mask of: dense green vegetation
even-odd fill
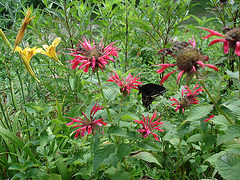
[[[111,0],[91,1],[61,0],[23,1],[3,0],[0,4],[1,43],[0,70],[0,179],[54,179],[58,180],[77,179],[224,179],[239,180],[240,148],[239,142],[240,94],[239,72],[240,64],[240,33],[239,26],[240,14],[238,1],[208,0],[201,1],[179,0],[149,0],[129,1]]]

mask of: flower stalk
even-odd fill
[[[109,117],[110,122],[112,122],[112,118],[108,107],[106,107],[107,113]],[[101,88],[101,92],[104,103],[107,105],[107,102],[104,94],[102,89]],[[97,73],[97,77],[99,85],[100,87],[101,85],[101,83],[98,71],[95,73]]]
[[[227,120],[230,124],[234,124],[229,118],[223,111],[215,101],[213,98],[204,84],[200,79],[199,81],[206,92],[211,100],[215,106],[219,111]]]

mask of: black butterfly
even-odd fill
[[[161,85],[155,84],[149,83],[151,84],[146,84],[142,86],[138,86],[139,91],[138,96],[141,92],[142,94],[142,98],[143,106],[144,106],[148,109],[150,110],[151,109],[150,107],[151,103],[155,100],[153,99],[158,96],[164,94],[162,93],[166,92],[166,88]]]

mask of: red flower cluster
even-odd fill
[[[105,107],[98,107],[100,106],[96,103],[92,109],[90,113],[90,117],[89,119],[83,111],[82,113],[85,118],[83,119],[79,117],[73,118],[69,117],[69,119],[74,120],[66,125],[70,126],[74,123],[79,123],[79,125],[76,125],[72,128],[76,128],[81,127],[73,132],[76,132],[75,137],[76,139],[79,135],[81,131],[81,137],[84,137],[86,130],[88,134],[94,133],[92,134],[95,135],[96,126],[99,125],[97,126],[107,125],[106,123],[102,121],[105,118],[97,119],[97,121],[94,117],[95,113],[100,110],[104,108]]]
[[[70,61],[72,65],[71,69],[75,69],[80,63],[79,69],[83,69],[84,67],[84,72],[87,73],[90,66],[92,69],[94,73],[99,68],[103,71],[104,68],[105,70],[105,64],[109,64],[109,60],[113,62],[115,61],[110,55],[118,57],[118,48],[117,50],[115,46],[113,46],[115,42],[114,42],[110,44],[106,47],[104,49],[104,46],[101,40],[101,44],[96,44],[93,40],[93,45],[91,45],[90,41],[84,38],[84,42],[79,41],[81,42],[80,46],[78,43],[78,48],[76,49],[70,49],[74,52],[69,54],[73,56],[76,58]]]
[[[157,142],[158,141],[159,141],[158,135],[152,132],[152,130],[157,130],[162,132],[165,130],[160,129],[160,128],[163,123],[164,122],[158,122],[162,119],[161,118],[155,121],[152,120],[157,116],[157,114],[155,111],[153,115],[150,120],[148,114],[147,118],[143,115],[142,115],[143,117],[144,118],[140,120],[142,121],[134,120],[134,121],[142,125],[143,127],[143,128],[136,131],[141,132],[143,137],[145,138],[149,135],[152,134]]]
[[[210,34],[204,37],[203,38],[203,39],[207,39],[211,37],[212,36],[219,36],[223,38],[221,39],[214,39],[214,40],[210,42],[209,46],[213,45],[214,44],[219,42],[223,42],[224,48],[224,53],[227,54],[228,54],[229,51],[227,50],[230,48],[235,49],[235,51],[236,55],[240,56],[240,28],[234,28],[229,31],[228,31],[226,36],[223,35],[218,32],[205,28],[201,27],[198,28],[200,28],[208,31]]]
[[[209,118],[206,119],[202,122],[208,122],[209,121],[214,117],[216,116],[214,115],[210,115]]]
[[[177,78],[177,84],[178,84],[180,79],[183,75],[183,74],[187,73],[187,75],[191,75],[191,74],[196,72],[199,68],[199,66],[203,68],[204,69],[205,67],[203,66],[206,66],[218,71],[217,67],[211,64],[204,64],[203,61],[207,61],[208,59],[208,57],[207,56],[203,56],[198,49],[195,48],[196,44],[194,37],[193,36],[193,41],[189,40],[189,43],[194,47],[187,47],[183,49],[181,49],[176,58],[177,58],[177,63],[175,64],[165,64],[153,65],[156,66],[161,66],[162,68],[158,70],[157,69],[157,73],[161,73],[165,71],[165,69],[169,68],[170,67],[176,66],[179,67],[175,70],[165,75],[162,79],[160,83],[161,84],[168,79],[170,75],[179,70],[181,70],[180,71]]]
[[[181,93],[181,97],[182,96],[180,101],[179,101],[175,98],[169,99],[170,101],[174,101],[176,102],[171,105],[171,106],[175,106],[176,105],[175,111],[178,111],[180,108],[184,114],[185,109],[183,108],[185,108],[191,104],[198,104],[199,100],[196,99],[198,94],[203,91],[205,91],[201,88],[203,87],[197,88],[200,86],[196,84],[193,90],[189,90],[191,89],[187,86],[183,86],[187,89],[183,89]]]
[[[125,78],[127,79],[125,81],[123,77],[122,76],[122,81],[119,76],[116,72],[113,71],[114,75],[110,73],[111,77],[107,79],[109,80],[106,81],[109,81],[117,83],[117,84],[120,88],[120,90],[122,93],[127,92],[129,95],[129,93],[132,88],[134,89],[138,89],[138,85],[140,85],[143,83],[138,81],[136,81],[140,79],[140,77],[137,77],[139,74],[138,75],[134,77],[132,76],[130,72],[129,71],[129,75]]]

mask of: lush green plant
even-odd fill
[[[189,14],[189,9],[195,6],[195,1],[166,0],[128,1],[111,0],[93,1],[61,0],[56,1],[42,0],[39,4],[34,1],[14,1],[9,0],[0,3],[1,40],[0,73],[1,84],[0,89],[0,179],[129,179],[235,179],[239,177],[240,150],[239,143],[240,130],[239,123],[240,114],[239,109],[240,86],[239,81],[239,56],[229,49],[230,53],[224,55],[221,44],[209,46],[209,39],[202,39],[208,32],[195,27],[194,25],[216,30],[222,25],[232,28],[239,27],[239,1],[223,4],[216,0],[211,0],[206,4],[214,16],[204,17]],[[142,104],[142,99],[136,87],[141,84],[154,83],[158,84],[162,81],[167,90],[163,96],[157,97],[151,105],[152,110],[146,109]],[[190,46],[202,58],[202,54],[210,57],[208,62],[189,61],[185,65],[191,64],[192,71],[179,68],[179,55],[185,47],[176,50],[176,45],[191,38]],[[159,71],[164,64],[177,64],[175,70],[184,74],[173,74],[166,80],[173,67]],[[16,48],[14,52],[15,45],[23,49],[30,47],[35,56],[28,58],[27,53]],[[161,49],[169,50],[175,57],[165,54],[158,54]],[[26,27],[21,30],[21,22],[25,15]],[[211,64],[217,65],[219,71],[215,72],[207,67],[217,68]],[[196,50],[192,39],[194,35],[197,47],[201,50]],[[189,22],[190,17],[195,19],[195,25]],[[232,66],[225,62],[234,59]],[[24,32],[19,37],[16,32]],[[93,61],[92,57],[96,57],[96,65]],[[16,45],[15,39],[21,40]],[[159,64],[161,67],[150,66]],[[223,39],[229,40],[224,35]],[[180,75],[186,76],[185,80]],[[160,77],[156,70],[161,73]]]

